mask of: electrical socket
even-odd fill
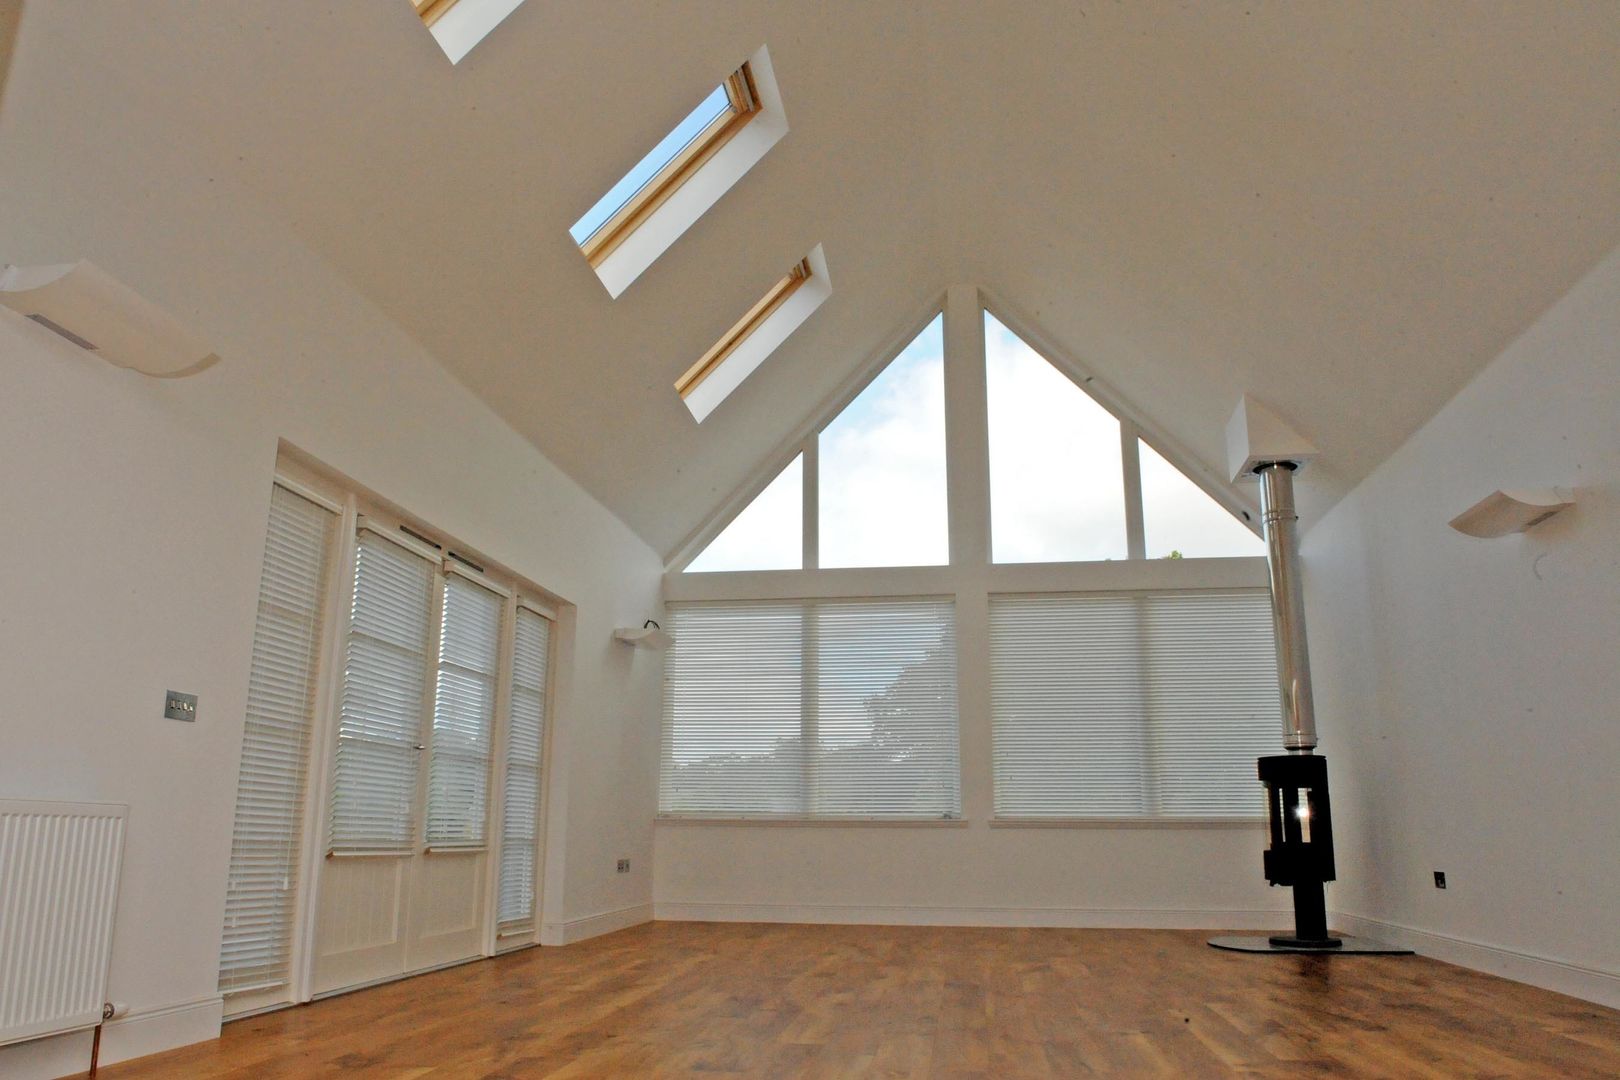
[[[1442,890],[1447,889],[1446,873],[1436,869],[1433,873],[1434,883],[1435,887]]]
[[[630,860],[627,858],[622,858],[617,861],[616,869],[618,873],[628,873],[630,870]]]

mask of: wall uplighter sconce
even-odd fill
[[[666,648],[674,642],[673,636],[661,628],[657,622],[649,619],[642,628],[618,628],[613,632],[615,640],[640,648],[659,650]]]
[[[31,267],[6,266],[0,272],[0,304],[21,314],[72,343],[116,365],[155,377],[174,378],[197,373],[219,360],[207,343],[175,318],[87,260],[74,263]]]
[[[1573,493],[1562,488],[1497,490],[1450,521],[1451,528],[1467,535],[1480,538],[1493,538],[1524,532],[1560,512],[1574,505]]]

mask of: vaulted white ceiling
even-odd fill
[[[403,0],[158,3],[32,3],[24,19],[22,48],[48,48],[61,78],[104,82],[106,105],[185,141],[187,154],[245,186],[527,437],[661,551],[674,549],[846,378],[952,282],[980,282],[1213,466],[1221,464],[1223,424],[1244,390],[1273,405],[1322,448],[1307,504],[1320,510],[1371,469],[1620,239],[1620,5],[1598,3],[987,3],[525,4],[453,68]],[[567,226],[760,43],[769,45],[791,127],[787,137],[617,301],[611,300],[570,240]],[[815,243],[825,245],[834,296],[701,427],[671,390],[674,379]]]

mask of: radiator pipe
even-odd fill
[[[95,1026],[93,1035],[90,1066],[88,1074],[89,1080],[95,1080],[98,1074],[100,1045],[103,1025],[122,1011],[118,1006],[111,1002],[105,1002],[102,1008],[102,1021]]]
[[[1289,753],[1309,754],[1317,745],[1312,687],[1299,566],[1297,513],[1294,505],[1293,478],[1297,463],[1281,461],[1259,465],[1255,471],[1261,480],[1263,525],[1267,545],[1278,674],[1283,713],[1283,745]]]

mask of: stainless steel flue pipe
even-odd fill
[[[1268,549],[1268,562],[1275,631],[1277,666],[1283,710],[1283,745],[1290,753],[1309,753],[1317,746],[1312,688],[1299,564],[1297,516],[1294,505],[1293,480],[1296,463],[1284,461],[1259,465],[1255,471],[1261,481],[1263,526]]]

